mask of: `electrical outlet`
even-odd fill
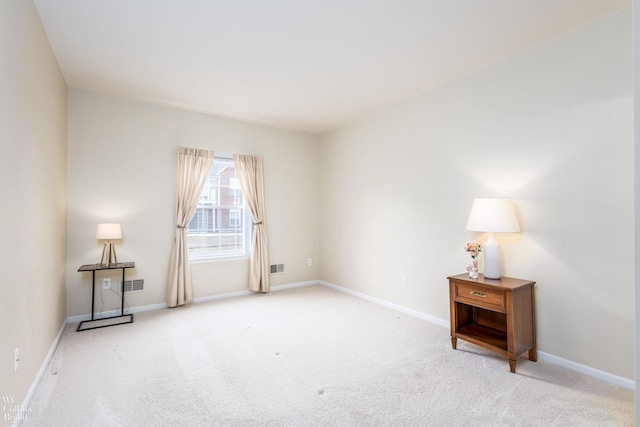
[[[103,289],[110,289],[111,285],[111,283],[110,278],[103,278]]]
[[[18,369],[19,365],[19,350],[20,349],[16,348],[13,353],[13,369],[15,373]]]
[[[308,258],[308,266],[312,266],[313,263],[312,258]]]
[[[402,284],[403,286],[407,286],[407,276],[405,275],[403,276],[402,277]]]

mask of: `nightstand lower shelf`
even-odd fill
[[[468,325],[457,330],[456,337],[475,344],[487,345],[494,347],[492,350],[506,354],[507,352],[507,333],[501,331],[479,325]]]

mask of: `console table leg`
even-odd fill
[[[124,306],[125,286],[125,268],[122,268],[122,278],[121,297],[121,316],[124,316]]]
[[[537,351],[535,348],[531,348],[528,353],[529,359],[531,361],[537,362]]]
[[[510,370],[512,374],[516,372],[516,360],[514,359],[509,359]]]
[[[96,274],[94,269],[92,272],[92,294],[91,313],[91,320],[94,320],[94,315],[95,287],[95,276]]]
[[[455,350],[457,347],[457,338],[451,337],[452,347]]]

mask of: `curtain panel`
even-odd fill
[[[254,292],[261,292],[266,293],[270,291],[269,248],[266,214],[264,187],[263,159],[257,156],[234,154],[234,161],[236,169],[236,174],[240,184],[243,195],[251,213],[254,227],[253,233],[249,280],[249,289]]]
[[[214,159],[214,151],[191,148],[179,147],[177,179],[177,193],[174,238],[171,254],[166,300],[168,307],[174,307],[190,303],[193,299],[193,293],[187,241],[187,228],[197,208],[202,191]]]

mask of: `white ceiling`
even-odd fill
[[[365,115],[378,108],[437,86],[627,6],[632,0],[34,0],[68,85],[75,87],[318,134]]]

